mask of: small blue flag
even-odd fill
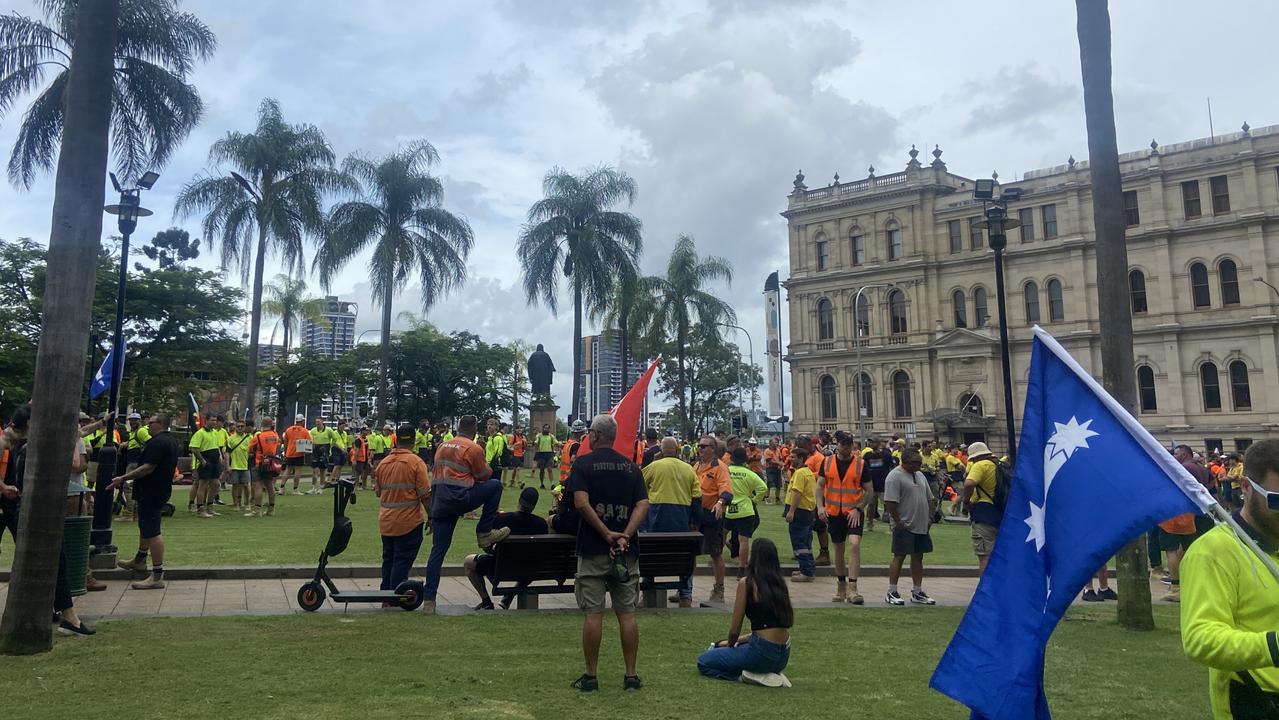
[[[108,352],[101,365],[93,377],[89,390],[89,399],[95,399],[112,388],[113,383],[112,368],[115,348],[111,348]],[[121,375],[123,375],[123,361],[122,359],[121,370]],[[124,345],[123,337],[120,344]]]
[[[932,677],[930,686],[971,708],[973,720],[1048,720],[1050,715],[1043,685],[1045,646],[1066,609],[1088,581],[1125,543],[1178,514],[1204,511],[1215,502],[1204,488],[1046,332],[1036,326],[1019,449],[1011,491],[994,550],[968,609]]]

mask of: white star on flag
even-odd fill
[[[1044,525],[1045,517],[1045,508],[1032,502],[1030,504],[1030,515],[1023,521],[1029,526],[1030,530],[1026,542],[1034,540],[1037,552],[1041,551],[1045,543],[1045,529]]]
[[[1037,552],[1041,552],[1046,542],[1045,522],[1048,493],[1053,481],[1060,470],[1078,449],[1089,449],[1088,439],[1100,434],[1089,429],[1093,420],[1089,419],[1081,423],[1073,415],[1066,424],[1054,422],[1055,432],[1047,441],[1044,451],[1044,498],[1042,506],[1030,501],[1029,515],[1024,521],[1029,530],[1026,542],[1035,542]]]

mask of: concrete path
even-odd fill
[[[282,615],[302,612],[295,601],[302,580],[248,579],[243,580],[171,580],[163,590],[132,591],[124,581],[109,581],[107,591],[90,593],[76,599],[77,610],[87,619],[119,618],[260,615]],[[440,614],[464,614],[478,602],[478,597],[464,577],[443,577],[437,598]],[[973,578],[926,578],[924,588],[941,606],[962,606],[968,603],[976,584]],[[820,578],[809,584],[791,584],[791,596],[796,608],[839,608],[831,601],[835,588],[834,578]],[[871,577],[860,580],[859,587],[868,607],[885,607],[886,577]],[[541,595],[540,606],[543,610],[576,610],[573,594]],[[377,604],[340,604],[327,599],[321,613],[382,611]],[[344,578],[335,580],[339,588],[354,590],[377,589],[378,581]],[[694,583],[694,600],[705,601],[711,589],[712,578],[697,576]],[[1152,594],[1156,601],[1166,593],[1166,586],[1152,581]],[[7,587],[0,584],[0,612],[7,597]],[[909,590],[909,579],[898,588],[906,595]],[[716,606],[719,611],[731,610],[731,604]]]

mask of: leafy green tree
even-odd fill
[[[187,81],[197,62],[210,58],[216,47],[215,34],[194,15],[178,11],[177,0],[121,0],[114,54],[110,132],[116,168],[125,179],[137,178],[146,170],[162,167],[203,116],[203,103],[195,87]],[[64,128],[71,51],[80,4],[79,0],[38,0],[45,14],[45,23],[13,12],[0,17],[0,117],[26,94],[40,91],[25,113],[8,164],[8,176],[14,184],[29,188],[38,174],[52,169]]]
[[[283,352],[287,357],[294,331],[300,332],[303,321],[329,326],[324,314],[328,307],[327,300],[311,297],[306,294],[307,285],[305,281],[280,274],[276,279],[265,287],[266,298],[262,305],[262,310],[266,315],[278,318],[283,330]]]
[[[286,427],[285,418],[292,413],[295,405],[317,405],[347,377],[349,366],[340,359],[329,359],[318,353],[304,348],[299,352],[263,369],[263,386],[268,395],[274,394],[276,399],[277,427]],[[264,412],[269,411],[267,407],[261,407]]]
[[[465,283],[466,259],[473,245],[473,233],[468,223],[443,207],[443,184],[428,171],[439,158],[434,146],[425,141],[418,141],[376,161],[352,155],[343,162],[343,170],[364,184],[368,197],[338,204],[329,214],[328,235],[313,264],[319,270],[322,287],[328,288],[334,274],[361,252],[373,248],[370,274],[373,298],[382,308],[377,418],[386,418],[390,332],[394,294],[406,285],[410,276],[416,272],[421,286],[421,301],[424,312],[451,290]]]
[[[732,281],[732,267],[728,260],[715,256],[699,257],[692,237],[681,234],[669,259],[665,276],[646,276],[639,280],[639,291],[643,297],[641,326],[645,327],[649,344],[673,346],[676,358],[676,393],[682,419],[682,431],[687,438],[691,435],[693,425],[689,412],[689,401],[694,393],[687,372],[688,346],[693,339],[689,331],[698,324],[698,335],[705,338],[719,339],[719,323],[736,323],[736,314],[730,305],[705,287],[713,281],[722,280],[727,284]]]
[[[45,248],[27,237],[11,242],[0,240],[0,416],[7,417],[13,409],[29,400],[34,377],[36,352],[41,327],[40,298],[33,288],[37,276],[43,284]]]
[[[696,430],[707,429],[723,429],[729,426],[732,416],[743,412],[741,398],[749,398],[762,381],[762,370],[757,366],[742,361],[739,349],[699,325],[691,327],[685,372],[688,397],[689,426]],[[658,375],[658,391],[668,398],[677,399],[681,394],[677,355],[668,347],[663,357],[661,371]],[[673,417],[681,424],[679,409],[675,407],[676,413]]]
[[[642,251],[641,222],[630,213],[613,210],[618,204],[633,205],[637,191],[636,182],[625,173],[607,166],[600,166],[579,176],[558,168],[552,169],[543,180],[543,197],[530,208],[518,240],[517,253],[522,270],[524,291],[529,301],[544,303],[553,313],[557,312],[561,273],[572,288],[574,320],[572,414],[577,415],[581,407],[581,388],[577,380],[582,372],[582,314],[605,306],[616,278],[624,271],[634,272]]]
[[[156,234],[148,243],[140,248],[141,252],[160,269],[182,267],[184,263],[199,256],[199,239],[191,239],[189,233],[181,228],[171,227]],[[145,274],[153,269],[141,262],[135,262],[134,269]]]
[[[230,132],[211,146],[209,158],[213,165],[229,164],[239,172],[226,176],[209,174],[186,183],[176,199],[175,215],[185,217],[203,211],[203,234],[206,243],[220,245],[222,266],[239,265],[244,281],[252,274],[250,325],[245,398],[256,398],[264,271],[267,253],[278,254],[292,274],[300,276],[305,272],[304,237],[321,237],[324,229],[323,197],[326,193],[356,190],[355,182],[335,168],[335,155],[323,133],[313,125],[293,125],[285,122],[278,102],[266,98],[261,104],[255,133]]]

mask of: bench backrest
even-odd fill
[[[577,539],[572,535],[555,534],[551,535],[511,535],[495,546],[494,582],[530,582],[548,580],[562,582],[575,577],[577,564],[575,551]]]
[[[696,566],[697,557],[701,550],[702,534],[693,532],[671,532],[666,533],[640,533],[638,539],[640,572],[643,577],[682,577],[692,575]]]

